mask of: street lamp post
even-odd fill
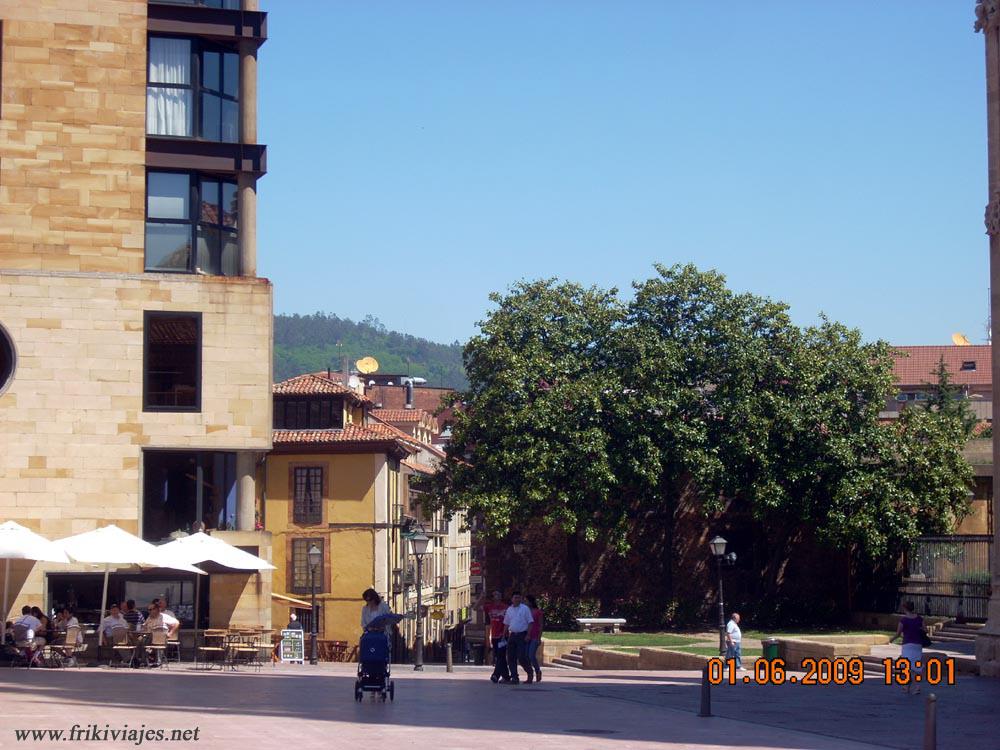
[[[423,639],[424,635],[423,628],[422,605],[422,560],[428,549],[430,539],[422,531],[411,536],[409,540],[411,547],[412,553],[416,559],[416,578],[417,600],[415,648],[415,654],[414,671],[423,671]]]
[[[719,650],[720,656],[724,656],[726,652],[725,643],[726,626],[723,593],[722,566],[722,562],[725,555],[727,540],[717,535],[709,543],[711,551],[717,562],[718,580],[718,603],[719,625]]]
[[[314,544],[310,546],[307,554],[310,571],[311,605],[311,618],[310,616],[311,643],[310,664],[314,665],[318,664],[317,646],[317,625],[316,590],[316,575],[317,569],[321,562],[322,556],[321,550]]]

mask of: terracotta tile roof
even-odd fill
[[[414,386],[413,391],[413,405],[416,409],[423,410],[436,417],[439,428],[454,421],[450,408],[437,413],[441,405],[442,396],[452,393],[452,389],[423,386]],[[405,404],[405,387],[397,385],[391,386],[381,386],[377,385],[366,388],[366,394],[376,403],[381,404],[382,408],[388,410],[403,409]]]
[[[350,424],[342,429],[299,429],[291,430],[281,429],[273,430],[273,444],[278,445],[300,444],[369,443],[376,444],[399,443],[403,441],[381,430],[371,429],[367,426]],[[413,450],[407,445],[408,450]]]
[[[952,382],[959,385],[991,385],[991,345],[955,346],[898,346],[893,348],[904,355],[895,357],[894,371],[898,384],[902,386],[917,386],[927,382],[935,382],[934,370],[942,356],[952,377]],[[962,370],[962,365],[966,362],[975,362],[975,369]]]
[[[370,399],[345,386],[340,382],[320,374],[308,373],[287,379],[273,385],[273,394],[278,395],[345,395],[357,402],[370,403]]]
[[[376,409],[372,410],[371,414],[381,420],[388,422],[425,422],[433,424],[436,429],[436,421],[432,414],[422,409]]]
[[[385,434],[403,442],[419,450],[425,450],[432,454],[441,458],[445,458],[445,453],[436,447],[418,440],[405,432],[385,422],[379,421],[377,417],[373,417],[373,420],[366,424],[367,428],[379,431]]]
[[[430,475],[435,474],[437,470],[433,467],[416,461],[411,459],[406,459],[401,461],[401,464],[419,473]]]

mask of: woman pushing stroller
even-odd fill
[[[390,641],[385,629],[387,625],[393,625],[403,617],[392,614],[388,606],[374,589],[368,589],[361,595],[366,603],[362,608],[361,623],[363,631],[359,644],[359,656],[358,677],[355,684],[354,693],[355,700],[361,701],[365,692],[377,694],[383,701],[394,698],[394,685],[390,678]]]

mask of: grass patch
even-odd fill
[[[743,637],[757,639],[775,636],[798,637],[805,638],[809,636],[862,635],[893,635],[895,631],[834,629],[788,630],[780,628],[766,631],[748,630],[742,630]]]
[[[587,639],[591,641],[593,645],[603,646],[658,647],[669,647],[687,645],[697,642],[698,638],[690,636],[681,636],[670,633],[623,633],[617,634],[555,631],[543,633],[543,639],[560,640]]]
[[[711,646],[683,646],[671,649],[673,650],[705,656],[719,656],[719,651],[717,647]],[[740,651],[743,657],[757,657],[762,656],[762,649],[756,648],[744,648]]]

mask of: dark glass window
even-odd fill
[[[232,452],[198,451],[167,451],[151,450],[144,453],[143,479],[143,538],[149,541],[165,540],[175,531],[192,532],[203,526],[206,530],[232,530],[236,528],[237,487],[236,482],[236,454]]]
[[[238,195],[236,183],[185,172],[148,171],[147,176],[147,209],[145,267],[147,271],[169,271],[229,276],[238,276],[240,272],[238,230]]]
[[[976,361],[963,361],[960,369],[963,371],[976,371]]]
[[[322,560],[325,560],[324,540],[318,539],[292,539],[292,564],[290,568],[291,579],[289,587],[292,593],[304,594],[311,592],[311,582],[308,558],[308,549],[315,544],[324,554],[315,573],[315,584],[317,593],[323,592],[324,577]]]
[[[273,424],[274,429],[341,429],[343,425],[343,404],[341,399],[318,398],[304,399],[295,399],[279,398],[275,400]]]
[[[147,133],[153,135],[200,138],[213,141],[239,143],[239,56],[236,52],[198,40],[154,36],[149,38],[147,84]]]
[[[4,328],[0,325],[0,393],[6,390],[12,379],[14,374],[16,363],[16,356],[12,341]]]
[[[303,525],[314,525],[322,522],[322,507],[323,469],[319,467],[295,467],[294,475],[293,523]]]
[[[146,311],[144,318],[144,411],[200,411],[201,399],[201,313],[167,313]]]

